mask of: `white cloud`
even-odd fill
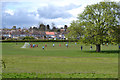
[[[9,9],[10,10],[5,10],[5,13],[12,15],[14,15],[14,11]]]
[[[3,26],[7,27],[8,25],[12,27],[12,26],[17,25],[21,26],[21,27],[37,25],[40,23],[38,22],[43,22],[47,24],[51,24],[53,21],[56,25],[57,26],[67,24],[69,25],[70,21],[71,22],[72,14],[71,14],[67,11],[78,7],[81,5],[68,4],[70,5],[62,6],[57,6],[49,4],[50,5],[44,6],[46,5],[37,8],[34,10],[32,10],[33,8],[32,9],[28,7],[24,6],[24,7],[22,6],[23,4],[22,2],[21,4],[22,7],[15,9],[12,5],[14,5],[14,3],[12,3],[11,7],[12,6],[11,8],[9,4],[10,9],[14,8],[15,10],[13,15],[13,11],[12,10],[8,10],[4,13],[6,14],[3,13]],[[6,13],[8,13],[12,15],[7,15]],[[29,6],[31,4],[30,2]],[[17,6],[18,7],[20,4]]]
[[[17,2],[10,0],[6,0],[6,1],[4,0],[3,6],[4,6],[3,10],[5,13],[2,12],[4,17],[3,18],[3,26],[7,27],[10,26],[17,25],[21,27],[27,27],[35,25],[37,26],[40,23],[38,22],[43,22],[47,24],[51,24],[53,22],[55,23],[57,27],[63,27],[65,24],[69,26],[72,21],[72,20],[76,20],[77,15],[83,12],[84,8],[88,5],[94,4],[104,0],[28,0],[30,1],[26,0],[17,1],[19,0],[15,1]],[[114,1],[118,1],[120,0],[116,0]]]

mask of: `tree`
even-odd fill
[[[34,28],[30,27],[30,30],[34,29],[32,30],[37,30],[37,27],[32,27]]]
[[[52,29],[52,31],[56,31],[55,23],[51,23]]]
[[[12,29],[16,30],[16,26],[13,26]]]
[[[118,43],[119,45],[120,41],[120,25],[117,25],[115,29],[111,31],[111,35],[113,36],[112,42],[114,43]]]
[[[52,29],[52,31],[56,31],[56,28],[55,25]]]
[[[69,27],[66,25],[64,25],[64,29],[67,29]]]
[[[57,32],[60,32],[60,29],[57,29]]]
[[[55,23],[52,22],[51,24],[52,28],[55,27]]]
[[[64,25],[65,32],[67,30],[68,26],[66,25]]]
[[[119,41],[117,37],[118,35],[119,37],[118,25],[119,27],[120,21],[119,23],[120,19],[120,4],[116,2],[102,2],[92,5],[88,5],[83,12],[83,13],[78,15],[78,22],[76,23],[80,23],[86,28],[84,29],[85,33],[83,36],[85,36],[82,39],[83,42],[86,43],[91,44],[95,44],[96,46],[96,52],[100,52],[101,48],[101,46],[100,45],[104,43],[109,43],[116,42],[118,43]]]
[[[47,25],[47,29],[49,32],[50,28],[49,24],[47,24]]]
[[[76,39],[82,37],[84,33],[84,27],[82,23],[81,23],[77,20],[78,21],[73,21],[68,29],[69,32],[68,37],[68,38],[72,38]]]
[[[46,29],[45,30],[46,26],[42,23],[39,24],[39,28],[41,31],[45,31]]]
[[[65,32],[67,30],[68,26],[66,25],[64,25]]]
[[[29,30],[32,30],[34,28],[30,27],[29,26]]]
[[[63,29],[63,27],[59,28],[62,29]]]
[[[42,34],[43,38],[44,39],[45,39],[46,33],[45,34],[46,29],[46,25],[42,23],[40,23],[39,26],[39,30],[42,31],[43,31],[43,36]]]
[[[17,29],[22,29],[20,27]]]

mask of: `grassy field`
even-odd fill
[[[38,42],[40,43],[35,42],[36,43],[32,42],[39,45],[38,48],[19,48],[21,47],[25,44],[23,43],[14,43],[2,43],[2,58],[5,62],[6,66],[6,68],[3,68],[3,78],[37,78],[35,77],[42,78],[84,78],[117,78],[118,76],[118,47],[117,45],[101,46],[102,52],[98,53],[95,52],[95,47],[93,44],[93,48],[94,49],[90,50],[90,45],[86,45],[78,43],[75,46],[75,43],[71,42],[68,43],[69,47],[65,47],[64,42],[62,43],[55,42],[55,47],[52,47],[53,42]],[[42,46],[44,45],[47,44],[47,48],[44,49],[46,50],[42,50]],[[83,46],[83,50],[81,52],[80,48],[81,44]],[[61,44],[61,47],[59,47],[59,44]]]

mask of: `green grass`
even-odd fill
[[[107,78],[112,78],[114,77],[110,74],[102,74],[88,73],[66,73],[68,74],[62,73],[63,74],[59,73],[49,73],[45,74],[35,73],[20,73],[22,74],[14,73],[9,73],[11,74],[7,73],[5,73],[4,72],[3,77],[9,78],[104,78],[102,77]],[[95,79],[97,80],[99,79]],[[91,80],[92,80],[93,79],[91,79]]]
[[[14,43],[2,43],[2,58],[5,62],[6,64],[6,68],[3,68],[3,77],[5,78],[9,78],[9,77],[13,78],[17,76],[19,78],[33,77],[46,78],[71,78],[69,77],[75,78],[73,77],[82,78],[117,78],[118,76],[118,47],[117,45],[101,46],[102,50],[100,53],[96,53],[95,51],[95,47],[93,44],[93,50],[90,50],[90,45],[86,45],[79,43],[78,42],[76,46],[75,44],[70,42],[69,45],[69,47],[67,49],[64,45],[64,43],[61,43],[61,47],[59,47],[59,43],[54,43],[56,47],[52,47],[53,42],[48,42],[44,43],[40,42],[38,43],[34,43],[39,45],[39,47],[37,48],[24,48],[26,49],[21,48],[19,48],[25,44],[23,43]],[[47,48],[44,49],[46,50],[42,50],[42,46],[44,45],[47,44]],[[83,46],[83,50],[81,52],[80,48],[81,44]]]

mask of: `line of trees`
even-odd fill
[[[68,34],[69,38],[75,38],[79,37],[81,42],[88,44],[92,44],[96,45],[96,52],[100,52],[101,50],[101,44],[106,43],[120,43],[120,2],[102,2],[95,4],[86,6],[84,11],[82,12],[84,13],[79,14],[77,18],[79,19],[77,20],[72,22],[69,28],[70,33]]]
[[[45,25],[44,23],[39,23],[38,29],[37,27],[32,27],[34,28],[31,27],[28,29],[32,30],[32,29],[36,30],[45,31],[49,31],[60,32],[60,29],[63,29],[67,30],[68,26],[66,25],[64,25],[64,29],[63,27],[59,28],[58,29],[55,25],[55,23],[51,23],[51,28],[49,24]]]

